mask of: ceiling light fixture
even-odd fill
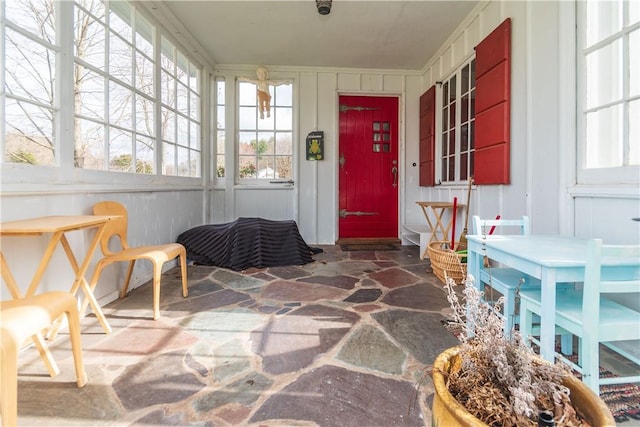
[[[319,14],[323,15],[327,15],[330,13],[332,4],[332,0],[316,0],[316,4],[317,8]]]

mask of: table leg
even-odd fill
[[[39,264],[35,274],[26,293],[26,296],[33,296],[51,259],[54,251],[57,244],[63,236],[63,231],[58,231],[53,234],[51,239]]]
[[[556,296],[555,288],[556,282],[556,273],[554,269],[543,268],[541,276],[541,289],[540,340],[540,354],[542,358],[553,363],[555,358],[555,318]]]
[[[74,270],[76,277],[72,287],[71,292],[75,297],[80,286],[83,289],[86,299],[91,306],[94,313],[100,322],[106,333],[109,334],[112,330],[101,309],[93,293],[93,289],[89,285],[85,277],[86,271],[103,233],[106,223],[100,225],[86,253],[85,258],[81,266],[79,266],[66,237],[63,234],[61,241],[63,247],[71,265]],[[84,309],[86,309],[86,301],[82,306],[81,315],[84,315]]]
[[[433,209],[436,221],[436,225],[434,231],[434,236],[436,231],[439,231],[443,234],[441,240],[449,241],[448,236],[449,230],[451,226],[451,222],[448,223],[446,228],[442,222],[442,218],[447,208],[431,208]],[[437,240],[437,235],[436,238]]]

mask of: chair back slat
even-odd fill
[[[107,222],[100,242],[102,252],[105,256],[109,256],[116,252],[129,248],[127,237],[127,232],[128,216],[126,207],[119,202],[111,201],[105,201],[94,204],[93,209],[94,215],[113,215],[118,217]],[[110,244],[114,235],[116,238],[116,243],[120,247],[114,252],[111,248]]]
[[[530,224],[528,216],[524,216],[520,219],[482,219],[477,215],[472,216],[473,232],[476,235],[480,235],[489,234],[492,228],[496,227],[494,234],[518,234],[526,235],[530,234]],[[517,230],[517,233],[512,232],[508,233],[504,232],[508,229],[513,230]]]

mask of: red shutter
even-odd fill
[[[508,18],[476,46],[476,94],[474,180],[478,184],[509,184],[510,180],[510,94],[511,20]]]
[[[435,86],[433,86],[420,96],[420,119],[419,142],[419,186],[435,186],[435,91]]]

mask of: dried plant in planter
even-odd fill
[[[448,373],[447,388],[454,398],[478,419],[491,426],[536,426],[541,412],[552,413],[557,426],[583,426],[589,424],[579,417],[569,398],[569,389],[562,385],[562,378],[571,374],[567,367],[545,362],[526,345],[516,330],[510,338],[505,337],[503,331],[504,320],[499,314],[502,297],[493,306],[482,300],[483,293],[474,287],[474,278],[470,275],[466,278],[462,303],[454,289],[456,285],[452,279],[447,279],[446,287],[452,312],[447,328],[457,334],[461,342],[459,354],[460,369],[455,369]]]

